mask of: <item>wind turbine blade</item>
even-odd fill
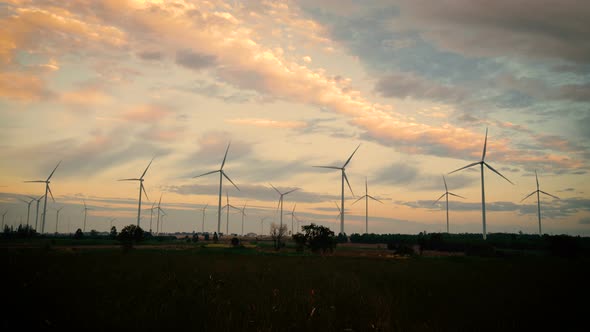
[[[292,213],[294,213],[296,207],[296,203],[295,202],[293,209],[292,208]]]
[[[29,202],[20,198],[17,199],[23,202],[28,204]]]
[[[55,203],[55,200],[50,187],[51,186],[47,185],[48,190],[51,196],[53,202]]]
[[[353,197],[355,197],[354,192],[353,192],[348,179],[345,172],[343,171],[342,173],[346,181],[346,183],[347,183]]]
[[[349,163],[356,152],[360,146],[360,144],[359,144],[352,154],[350,156],[342,167],[342,168],[346,167],[348,163]]]
[[[153,210],[155,206],[156,202],[154,201],[151,208]]]
[[[434,203],[433,201],[433,206],[435,204],[447,194],[448,193],[446,193],[442,194]]]
[[[535,174],[536,180],[537,190],[539,190],[539,182],[537,174],[537,172],[535,169]]]
[[[136,178],[129,178],[127,179],[120,179],[116,181],[140,181],[140,179]]]
[[[158,203],[158,209],[160,206],[161,202],[163,193],[162,192]]]
[[[510,183],[514,185],[514,183],[513,183],[508,179],[496,170],[491,166],[488,164],[484,162],[483,163],[484,165],[494,172],[499,175],[503,178]]]
[[[538,191],[534,191],[528,195],[521,200],[520,202],[522,202],[528,198],[529,197],[536,193]]]
[[[374,200],[383,204],[384,204],[381,200],[377,199],[370,195],[367,195],[368,197]]]
[[[270,183],[268,184],[280,195],[282,195],[282,193],[275,187]]]
[[[357,202],[366,197],[367,197],[367,195],[363,195],[365,196],[360,197],[351,204],[352,205],[353,205]]]
[[[486,131],[484,145],[483,151],[482,158],[481,160],[484,161],[486,153],[487,141],[488,128],[486,126]]]
[[[140,178],[140,179],[144,179],[143,178],[145,175],[150,166],[153,161],[155,157],[153,158],[152,158],[150,162],[142,174]]]
[[[25,183],[44,183],[47,181],[41,180],[37,180],[33,181],[22,181]]]
[[[548,193],[541,190],[539,190],[540,192],[544,194],[552,197],[557,199],[561,199],[558,197]]]
[[[336,208],[337,206],[338,211],[342,211],[341,210],[337,202],[335,202]]]
[[[320,168],[336,169],[338,170],[342,169],[341,167],[329,166],[313,166],[311,167]]]
[[[53,175],[56,170],[61,163],[61,161],[58,162],[58,163],[47,179],[46,181],[49,181],[50,179]]]
[[[212,171],[201,174],[193,177],[194,178],[195,178],[211,174],[221,171],[219,170],[214,170],[216,171]]]
[[[472,163],[468,165],[461,168],[455,170],[447,174],[451,174],[456,172],[473,166],[476,165],[480,164],[482,162],[475,162],[473,163]]]
[[[235,186],[235,183],[227,176],[225,172],[221,171],[224,177],[229,181],[230,181],[230,184],[231,182],[233,186],[239,191],[240,191],[240,190],[236,184]]]
[[[150,200],[149,199],[149,198],[146,191],[144,186],[142,182],[140,186],[143,191],[143,192],[145,195],[146,199]]]
[[[84,209],[88,208],[87,207],[86,202],[85,204],[85,200],[83,200]]]
[[[445,187],[445,192],[448,192],[448,189],[445,177],[444,176],[443,174],[443,180]]]
[[[286,195],[295,191],[299,189],[300,188],[296,188],[294,189],[286,192],[282,195]]]
[[[448,194],[453,196],[461,198],[466,199],[465,197],[459,195],[449,192]]]
[[[33,200],[36,200],[37,198],[30,196],[25,196]]]
[[[227,147],[224,157],[223,161],[222,162],[220,170],[222,170],[226,161],[226,159],[230,145],[231,145],[231,140]]]

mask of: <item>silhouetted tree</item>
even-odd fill
[[[333,232],[327,227],[319,225],[311,224],[302,227],[306,240],[307,246],[314,252],[320,252],[324,253],[328,251],[332,252],[336,245],[336,240]]]
[[[133,225],[129,225],[124,227],[118,235],[117,239],[122,242],[122,245],[126,248],[131,248],[135,242],[136,243],[142,241],[144,237],[144,231],[139,226]]]
[[[192,237],[192,242],[197,242],[199,241],[199,237],[198,234],[194,233]]]
[[[205,233],[204,238],[205,241],[209,241],[210,240],[209,235],[209,233]]]
[[[219,238],[217,232],[214,232],[213,239],[214,243],[218,243]]]
[[[293,235],[292,236],[292,237],[296,245],[296,250],[299,251],[303,251],[306,245],[307,241],[307,239],[305,235],[301,233],[297,233]]]
[[[81,229],[79,228],[75,231],[74,238],[79,239],[83,238],[84,235]]]
[[[112,238],[116,238],[117,236],[117,230],[115,226],[112,226],[110,231],[110,235]]]
[[[237,237],[233,237],[231,240],[231,245],[234,247],[238,247],[240,245],[240,241]]]
[[[285,235],[286,233],[287,235],[287,226],[284,224],[281,226],[275,223],[272,223],[270,227],[270,233],[272,240],[273,240],[275,249],[279,249],[284,246],[283,239]]]

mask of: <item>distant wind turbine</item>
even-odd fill
[[[246,215],[245,211],[247,202],[245,202],[243,207],[240,210],[239,208],[242,217],[241,230],[241,234],[243,237],[244,233],[244,220],[247,215]]]
[[[32,202],[36,200],[35,198],[28,196],[31,200],[30,201],[24,200],[20,198],[18,199],[21,201],[27,204],[27,220],[26,225],[29,226],[30,209]]]
[[[92,208],[88,208],[85,202],[83,199],[84,207],[82,210],[84,213],[83,231],[84,233],[85,231],[86,224],[87,218],[87,212],[88,210],[92,210]]]
[[[161,208],[161,202],[163,193],[162,193],[157,206],[156,205],[156,209],[158,212],[157,221],[157,225],[156,234],[159,234],[160,230],[160,214],[164,212]]]
[[[149,232],[152,233],[152,225],[153,215],[153,211],[155,208],[155,206],[156,202],[154,201],[151,208],[150,209],[150,225]]]
[[[263,232],[263,226],[264,220],[265,220],[269,217],[261,217],[260,219],[261,227],[261,231],[260,235],[262,236]]]
[[[54,198],[51,191],[49,184],[50,184],[50,180],[53,175],[60,164],[61,162],[60,160],[52,172],[50,174],[46,180],[44,180],[24,181],[24,182],[33,183],[44,183],[46,184],[45,195],[42,219],[41,232],[42,235],[44,232],[45,222],[46,218],[47,202],[47,194],[49,193],[51,196],[53,201],[55,202]]]
[[[510,183],[513,184],[512,182],[500,173],[487,163],[485,161],[486,150],[487,144],[487,136],[488,130],[486,127],[486,132],[484,144],[482,157],[480,161],[472,163],[451,172],[449,174],[477,165],[480,165],[481,177],[482,204],[482,216],[483,234],[483,238],[485,241],[487,237],[486,230],[486,219],[485,198],[484,175],[484,165],[492,171],[500,176]]]
[[[110,221],[110,226],[109,230],[111,230],[113,226],[113,222],[118,218],[111,218]]]
[[[346,181],[354,198],[354,194],[351,187],[345,172],[346,167],[360,146],[360,143],[347,160],[342,167],[330,166],[313,166],[313,167],[333,169],[341,170],[341,207],[341,216],[340,233],[344,234],[344,181]]]
[[[145,195],[147,199],[149,199],[144,187],[143,183],[144,179],[143,179],[155,157],[154,156],[142,174],[139,178],[135,178],[121,179],[117,181],[138,181],[140,182],[139,191],[138,208],[137,225],[139,228],[140,224],[141,207],[142,197],[142,190]]]
[[[337,219],[341,217],[342,213],[342,211],[340,207],[337,203],[338,202],[334,202],[337,208],[339,213],[338,214],[336,217]]]
[[[444,193],[432,204],[435,204],[441,199],[446,196],[446,230],[448,234],[449,232],[449,200],[448,196],[450,195],[461,198],[465,199],[465,197],[449,192],[445,178],[443,174],[443,180],[445,188],[445,193]]]
[[[228,231],[229,223],[229,218],[230,208],[240,211],[240,209],[234,206],[229,203],[229,197],[227,191],[226,194],[226,205],[222,208],[226,209],[226,234],[229,234],[229,229]]]
[[[297,190],[299,188],[293,189],[284,193],[282,193],[275,187],[271,184],[270,184],[273,189],[280,195],[277,208],[281,207],[280,208],[280,229],[282,228],[283,212],[283,200],[284,196]]]
[[[40,201],[46,195],[43,195],[37,199],[35,199],[36,201],[36,208],[35,225],[35,230],[37,230],[38,222],[39,207]]]
[[[58,231],[59,215],[60,211],[65,207],[61,207],[58,209],[56,209],[56,227],[55,232],[57,235]]]
[[[160,212],[162,213],[161,227],[160,231],[163,233],[163,227],[164,221],[164,217],[168,215],[162,210],[160,208],[159,211]]]
[[[221,212],[222,208],[221,204],[222,198],[222,185],[223,177],[225,177],[236,189],[240,190],[226,174],[223,169],[227,156],[228,151],[231,144],[231,142],[230,142],[227,147],[221,166],[219,170],[212,171],[199,175],[192,177],[195,178],[219,172],[220,176],[219,192],[218,209],[218,220],[217,231],[218,235],[220,233],[221,217]]]
[[[368,193],[367,179],[365,179],[365,195],[359,198],[354,202],[351,204],[353,205],[357,202],[364,198],[365,198],[366,216],[366,228],[365,233],[368,234],[368,200],[369,198],[383,204],[383,202],[378,199],[377,199],[370,195]]]
[[[202,209],[202,233],[204,233],[204,228],[205,220],[206,210],[208,206],[208,202]]]
[[[292,220],[292,228],[291,233],[294,234],[295,234],[294,229],[294,220],[297,220],[299,223],[299,221],[296,215],[295,214],[296,203],[295,203],[291,212],[287,213],[287,215],[290,215]]]
[[[529,197],[536,193],[537,194],[538,216],[539,231],[539,235],[542,236],[541,220],[540,199],[540,193],[542,193],[549,196],[558,199],[560,198],[544,191],[540,190],[538,177],[537,174],[536,169],[535,171],[536,183],[536,187],[537,189],[522,199],[521,202],[525,200]]]

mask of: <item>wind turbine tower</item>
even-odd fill
[[[548,193],[541,190],[540,189],[538,177],[536,170],[535,171],[536,183],[536,187],[537,189],[522,199],[521,202],[525,200],[529,197],[536,193],[537,195],[538,221],[539,231],[539,235],[542,236],[541,220],[540,199],[540,193],[542,193],[548,196],[552,197],[556,199],[559,199],[559,197],[553,195]]]
[[[341,213],[340,218],[341,216],[340,233],[344,235],[344,182],[345,180],[354,198],[354,194],[351,187],[345,172],[345,169],[360,146],[360,143],[347,160],[342,167],[332,166],[313,166],[313,167],[333,169],[341,170]]]
[[[230,142],[227,147],[221,166],[219,170],[212,171],[193,177],[194,178],[195,178],[215,173],[219,172],[220,180],[219,185],[219,189],[218,212],[218,219],[217,232],[219,235],[220,231],[221,220],[221,216],[222,204],[221,206],[222,198],[222,185],[223,177],[225,177],[236,189],[240,190],[226,174],[223,169],[224,165],[226,161],[228,151],[231,144],[231,142]]]
[[[19,198],[19,200],[27,204],[27,220],[26,225],[29,226],[30,210],[30,209],[32,202],[36,200],[35,198],[28,196],[31,200],[30,201],[24,200]]]
[[[44,232],[45,222],[46,218],[47,200],[47,194],[49,193],[51,196],[53,201],[55,202],[54,198],[51,191],[49,184],[50,184],[50,180],[53,175],[60,164],[61,162],[60,160],[52,172],[50,174],[46,180],[41,180],[25,181],[23,182],[34,183],[44,183],[46,184],[45,195],[42,219],[41,232],[42,235]]]
[[[366,226],[365,233],[368,234],[368,200],[369,198],[383,204],[383,202],[379,200],[368,194],[367,178],[366,180],[365,178],[365,195],[359,198],[354,202],[353,201],[353,205],[357,202],[364,198],[365,198],[366,218]]]
[[[476,165],[480,165],[481,179],[482,204],[482,216],[483,234],[483,238],[485,241],[487,237],[486,228],[486,219],[485,198],[484,175],[484,165],[489,169],[503,178],[510,183],[514,185],[511,181],[504,176],[487,163],[485,161],[487,142],[487,136],[488,130],[486,127],[486,132],[484,144],[482,157],[480,161],[472,163],[451,172],[449,174],[455,173],[456,172]]]
[[[55,232],[57,235],[58,231],[59,215],[60,211],[64,208],[62,207],[56,210],[56,227]]]
[[[206,210],[208,206],[208,202],[202,209],[202,232],[204,235],[204,228],[205,220]]]
[[[449,200],[448,196],[450,195],[461,198],[465,199],[465,197],[449,192],[448,189],[445,177],[443,175],[443,180],[445,188],[445,193],[444,193],[432,204],[435,204],[441,199],[446,196],[446,232],[449,233],[449,207],[448,209],[449,204]]]

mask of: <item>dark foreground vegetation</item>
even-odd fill
[[[401,259],[302,254],[298,256],[246,248],[203,248],[196,246],[183,250],[145,249],[68,249],[42,248],[0,249],[4,309],[1,317],[0,331],[74,328],[78,330],[143,330],[183,328],[187,330],[218,331],[407,331],[560,330],[586,330],[586,315],[589,292],[590,262],[586,257],[566,258],[555,255],[537,255],[497,257],[413,257]]]

